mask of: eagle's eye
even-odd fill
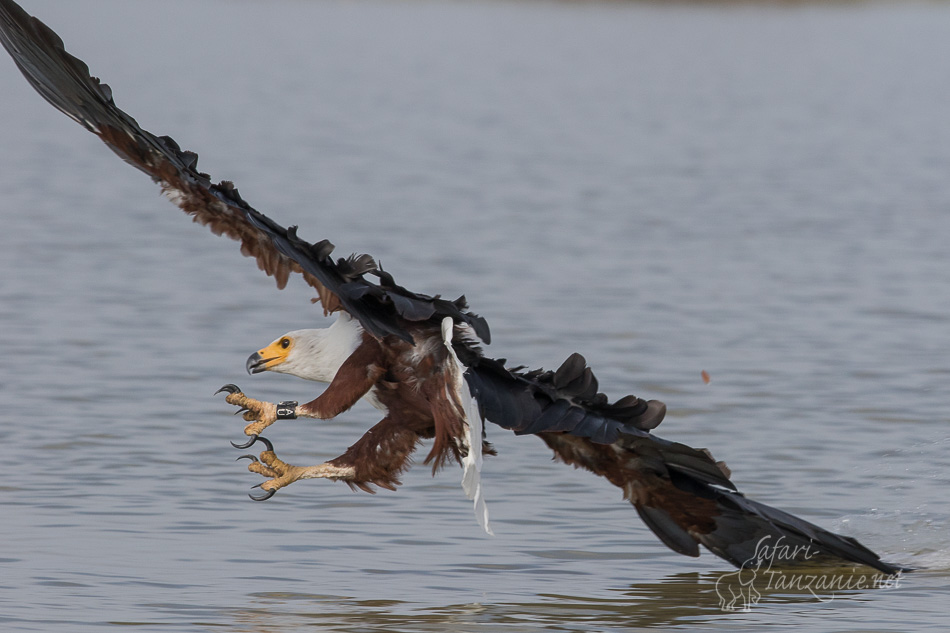
[[[290,340],[288,338],[284,338],[280,340],[279,344],[283,350],[289,348],[290,344]]]

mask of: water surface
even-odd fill
[[[302,481],[263,505],[244,496],[256,479],[233,461],[242,423],[213,391],[228,381],[271,400],[313,398],[319,388],[288,377],[244,375],[246,356],[283,332],[323,321],[301,282],[279,292],[233,244],[194,225],[89,134],[42,102],[7,61],[0,60],[0,348],[6,471],[0,486],[0,628],[7,630],[267,631],[620,630],[944,630],[947,588],[948,382],[950,378],[950,109],[950,6],[926,3],[765,6],[554,3],[117,1],[35,2],[26,3],[114,88],[117,102],[149,129],[200,153],[202,170],[235,181],[251,204],[310,239],[331,238],[341,253],[370,252],[409,289],[467,298],[493,327],[492,353],[522,365],[554,367],[575,350],[586,355],[607,393],[661,398],[671,409],[658,434],[713,450],[746,494],[855,537],[893,561],[924,568],[893,589],[849,592],[766,591],[750,613],[722,613],[715,585],[731,569],[711,554],[696,560],[673,554],[654,538],[611,485],[556,463],[538,440],[490,432],[501,454],[487,462],[484,481],[496,537],[481,534],[452,469],[433,478],[422,466],[410,471],[398,493],[354,494],[341,484]],[[374,410],[363,405],[334,421],[283,423],[270,434],[285,460],[309,465],[338,455],[376,420]]]

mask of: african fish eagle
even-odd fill
[[[483,354],[479,344],[491,342],[486,320],[468,311],[464,297],[454,301],[415,293],[400,286],[366,254],[333,260],[329,241],[312,244],[250,207],[230,181],[216,183],[197,169],[197,154],[183,150],[169,137],[150,134],[114,104],[111,88],[90,75],[86,64],[66,52],[58,35],[11,0],[0,0],[0,39],[28,81],[50,103],[101,138],[118,156],[149,175],[178,206],[200,223],[241,243],[241,251],[284,288],[291,273],[300,274],[315,290],[326,314],[338,314],[330,328],[289,332],[250,357],[248,370],[282,372],[330,384],[318,398],[306,403],[271,403],[250,398],[232,385],[225,385],[226,401],[243,409],[249,443],[260,439],[267,448],[247,466],[265,477],[263,498],[301,478],[339,479],[359,489],[395,488],[413,450],[423,437],[435,440],[426,459],[435,469],[452,460],[464,464],[463,482],[484,528],[490,529],[477,478],[482,454],[493,452],[483,435],[483,419],[518,434],[538,435],[561,461],[600,475],[622,490],[650,529],[670,548],[684,555],[699,556],[699,544],[739,567],[751,562],[762,540],[793,546],[812,562],[823,559],[863,564],[889,574],[901,571],[852,538],[841,536],[741,495],[730,480],[730,472],[707,452],[660,438],[649,432],[663,420],[665,405],[630,395],[613,402],[599,392],[597,380],[581,355],[572,355],[555,371],[513,369]],[[260,433],[278,419],[300,417],[333,418],[365,397],[381,411],[382,419],[338,458],[311,468],[283,463]]]

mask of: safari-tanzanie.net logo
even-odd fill
[[[838,592],[899,588],[902,573],[886,574],[882,572],[866,573],[860,568],[827,570],[823,571],[802,569],[802,564],[818,556],[820,551],[810,545],[793,545],[786,542],[783,535],[774,540],[772,535],[766,535],[758,541],[754,554],[736,571],[724,574],[717,579],[715,587],[722,611],[748,611],[761,600],[763,594],[774,593],[808,595],[822,602],[831,602]]]

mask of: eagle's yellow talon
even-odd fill
[[[273,450],[272,446],[268,441],[266,450],[260,453],[260,461],[254,461],[247,466],[249,471],[270,478],[257,486],[267,492],[272,494],[278,490],[300,479],[305,469],[291,465],[279,459]],[[251,497],[257,500],[263,500],[264,497]]]
[[[259,474],[270,479],[275,479],[279,477],[279,474],[271,469],[266,467],[259,464],[248,464],[248,470],[255,473]]]
[[[244,431],[247,436],[257,435],[277,420],[277,405],[269,402],[256,400],[248,397],[236,387],[228,384],[223,390],[228,391],[225,402],[240,407],[237,413],[243,413],[242,418],[249,423]]]
[[[257,496],[249,495],[254,501],[263,501],[269,499],[281,488],[301,478],[305,474],[305,469],[290,465],[277,458],[272,443],[268,440],[255,434],[247,445],[238,447],[246,448],[258,441],[262,442],[265,446],[265,450],[260,453],[260,460],[252,454],[243,455],[237,459],[248,459],[252,461],[248,466],[249,471],[270,478],[255,487],[264,490],[266,494]]]
[[[247,425],[244,430],[245,435],[251,436],[260,435],[261,431],[262,431],[273,423],[271,422],[264,422],[258,421]]]

